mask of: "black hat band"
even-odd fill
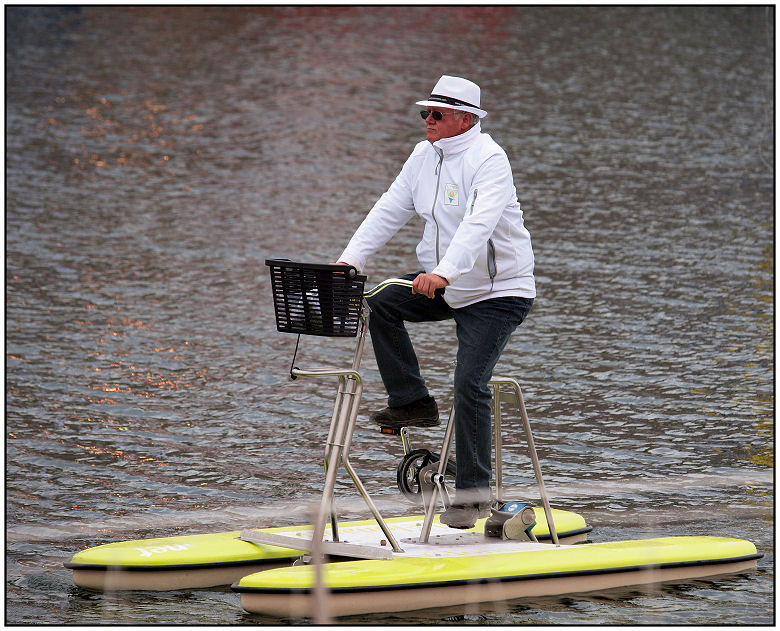
[[[479,107],[471,104],[467,102],[447,96],[434,94],[431,94],[428,100],[433,101],[440,102],[455,106],[464,106],[471,107],[476,109],[480,109]]]

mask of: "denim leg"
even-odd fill
[[[369,331],[377,363],[383,382],[388,394],[388,405],[392,407],[402,406],[420,399],[428,395],[428,391],[420,372],[418,360],[403,322],[439,321],[453,318],[453,312],[440,295],[430,299],[420,294],[412,294],[410,287],[390,285],[367,300],[371,310],[369,321]],[[404,275],[404,279],[413,280],[419,273]]]
[[[488,386],[494,368],[512,332],[525,318],[533,303],[533,299],[517,297],[502,297],[487,300],[455,310],[454,316],[459,345],[454,380],[456,476],[456,496],[461,501],[488,502],[490,497],[492,430],[491,390]]]

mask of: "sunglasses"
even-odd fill
[[[441,121],[445,115],[439,111],[432,111],[424,110],[419,112],[423,120],[427,120],[428,116],[431,115],[435,121]]]

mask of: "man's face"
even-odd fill
[[[459,112],[455,113],[455,110],[446,108],[428,107],[429,115],[425,120],[426,128],[426,139],[432,143],[438,140],[458,135],[468,130],[470,122],[470,116],[463,112]],[[442,119],[437,121],[431,113],[437,111],[442,114]]]

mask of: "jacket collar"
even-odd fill
[[[451,137],[438,140],[431,144],[433,147],[443,151],[444,155],[451,155],[465,150],[473,144],[479,136],[481,132],[481,124],[479,122],[467,131],[461,134]]]

